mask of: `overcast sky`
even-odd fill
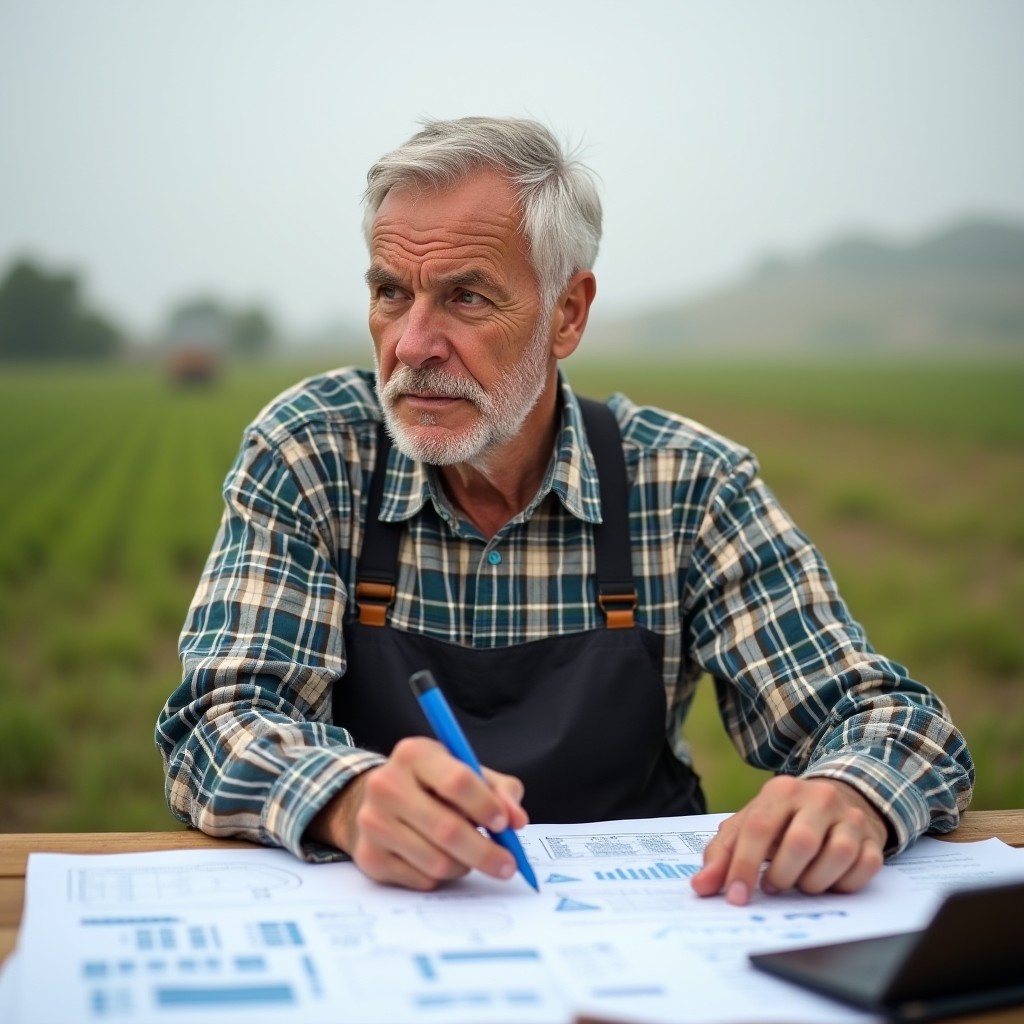
[[[471,3],[227,0],[0,0],[0,270],[22,253],[84,274],[90,297],[136,331],[153,331],[173,302],[198,292],[213,292],[231,303],[265,302],[290,331],[307,333],[336,318],[363,319],[366,299],[359,202],[368,164],[416,131],[418,118],[481,114],[533,115],[579,144],[600,179],[606,218],[595,315],[692,295],[734,277],[768,252],[799,254],[852,228],[908,241],[970,212],[1024,217],[1024,4],[1015,0],[750,0],[525,0]]]

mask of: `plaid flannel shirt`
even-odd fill
[[[632,561],[638,592],[637,622],[663,637],[667,737],[678,757],[689,760],[682,729],[698,681],[705,673],[713,679],[724,726],[748,763],[777,773],[834,778],[851,784],[879,809],[889,825],[891,855],[926,831],[951,831],[970,799],[974,770],[966,745],[939,699],[901,666],[875,652],[851,617],[819,553],[790,520],[760,478],[751,453],[681,416],[638,406],[619,394],[608,401],[620,425],[629,478]],[[383,761],[332,720],[332,686],[346,671],[343,622],[354,614],[352,596],[381,415],[370,371],[340,369],[303,382],[278,397],[250,426],[225,484],[223,518],[180,639],[184,678],[160,714],[155,735],[165,761],[167,798],[174,815],[216,836],[240,835],[314,860],[342,856],[302,837],[312,817],[351,777]],[[563,376],[560,428],[544,482],[531,505],[487,540],[450,505],[432,469],[391,451],[380,518],[406,523],[390,627],[470,647],[496,648],[604,626],[596,601],[591,524],[601,521],[598,480],[575,396]]]

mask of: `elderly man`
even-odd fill
[[[710,843],[693,888],[743,905],[754,890],[854,891],[922,832],[953,829],[970,797],[974,767],[938,698],[871,647],[846,610],[820,557],[763,486],[750,453],[689,420],[615,396],[606,406],[578,398],[557,367],[580,344],[593,300],[601,209],[590,175],[544,127],[526,120],[469,118],[431,124],[370,169],[365,197],[370,324],[377,374],[346,368],[304,382],[279,397],[251,425],[224,488],[226,512],[181,638],[184,679],[163,710],[157,729],[173,813],[213,835],[242,835],[314,859],[348,856],[373,879],[426,890],[473,869],[506,879],[516,869],[511,854],[482,833],[535,820],[578,821],[701,812],[705,803],[679,734],[699,676],[713,677],[725,726],[748,762],[777,773]],[[411,672],[432,668],[487,769],[482,780],[433,740],[406,683]]]

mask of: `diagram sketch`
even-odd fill
[[[158,904],[170,903],[176,906],[214,903],[221,899],[233,901],[245,897],[255,900],[265,900],[302,886],[298,874],[286,869],[265,865],[242,866],[236,863],[203,865],[193,868],[176,867],[144,868],[135,867],[115,868],[87,868],[73,873],[72,896],[76,901],[89,907]]]

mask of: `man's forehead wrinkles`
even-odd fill
[[[428,272],[432,275],[454,273],[453,267],[468,272],[482,273],[492,277],[500,274],[500,268],[504,267],[510,256],[509,250],[496,239],[482,239],[464,240],[459,244],[413,245],[404,237],[385,235],[375,235],[371,244],[371,256],[373,265],[398,273],[417,272]]]
[[[464,250],[482,249],[487,251],[504,252],[508,245],[507,237],[499,232],[491,233],[478,226],[472,231],[454,233],[450,230],[440,231],[416,231],[389,229],[387,225],[377,225],[374,230],[372,238],[374,243],[393,246],[417,256],[423,256],[433,252],[451,251],[455,253]]]
[[[381,244],[374,245],[371,251],[371,265],[393,272],[400,272],[409,267],[463,267],[467,269],[477,269],[485,273],[503,265],[507,259],[507,254],[494,248],[478,246],[436,249],[430,249],[420,252],[398,245]]]

